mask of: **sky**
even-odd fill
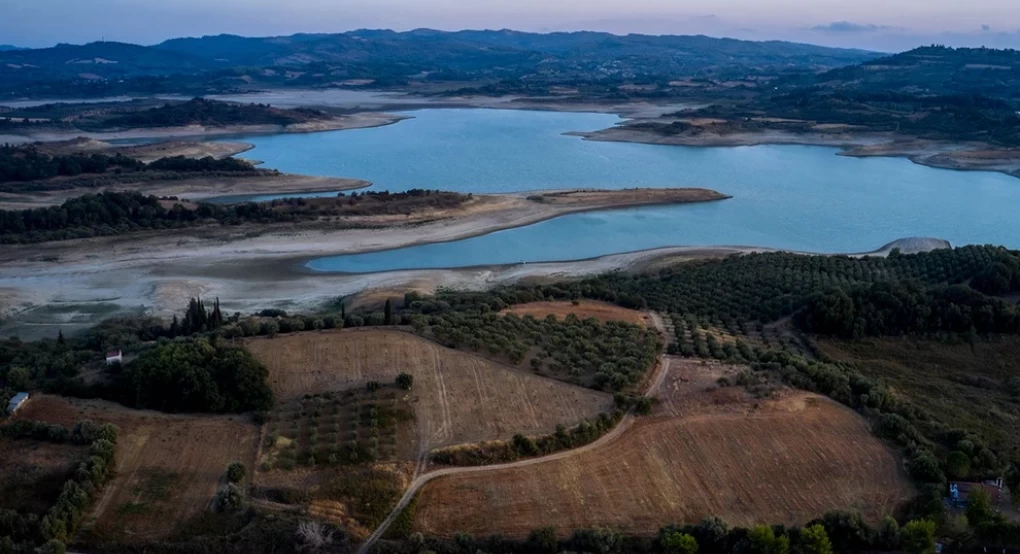
[[[427,27],[447,30],[509,28],[527,31],[597,30],[618,33],[701,34],[760,40],[776,39],[884,51],[897,51],[932,43],[960,46],[1020,47],[1020,8],[1011,0],[377,0],[0,0],[0,43],[26,47],[46,47],[62,42],[81,43],[104,39],[151,45],[173,37],[228,33],[252,36],[283,35],[301,32],[340,32],[361,28],[388,28],[399,30]]]

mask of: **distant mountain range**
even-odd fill
[[[119,94],[133,92],[198,94],[243,88],[284,86],[313,87],[368,81],[378,87],[401,86],[413,81],[477,83],[488,93],[543,94],[552,86],[597,87],[605,94],[620,94],[618,86],[631,83],[655,85],[646,90],[663,91],[676,79],[710,79],[739,94],[740,87],[760,88],[762,80],[782,86],[807,86],[938,94],[971,92],[1007,98],[1020,97],[1020,51],[926,47],[890,56],[859,50],[832,48],[778,41],[759,42],[701,36],[616,35],[598,32],[530,33],[509,30],[449,32],[423,29],[411,31],[363,30],[334,34],[301,34],[273,37],[246,37],[226,35],[174,39],[152,46],[108,42],[0,51],[0,94],[46,96]]]
[[[804,67],[835,67],[877,57],[865,51],[839,49],[784,42],[757,42],[696,36],[680,36],[618,35],[596,32],[531,33],[508,30],[446,32],[427,29],[412,31],[362,30],[339,34],[302,34],[280,37],[254,38],[224,35],[169,40],[154,47],[158,49],[212,58],[235,65],[260,66],[298,66],[314,63],[357,62],[405,59],[411,53],[416,63],[435,64],[462,70],[477,68],[482,62],[534,68],[539,64],[574,63],[602,63],[642,57],[678,72],[687,73],[726,63],[742,66],[789,65]]]
[[[7,51],[19,50],[22,49],[16,46],[5,44],[0,44],[0,52]]]
[[[329,35],[303,34],[279,37],[244,37],[229,35],[174,39],[151,47],[111,42],[0,52],[0,80],[15,84],[60,79],[117,79],[147,76],[187,75],[267,69],[253,77],[272,76],[274,71],[313,72],[320,80],[360,78],[393,81],[424,75],[446,79],[519,78],[530,75],[568,79],[599,79],[670,78],[707,75],[741,75],[781,71],[819,71],[873,59],[878,55],[864,51],[830,48],[783,42],[757,42],[694,36],[649,36],[583,32],[540,34],[511,31],[471,31],[449,32],[422,29],[413,31],[363,30]]]

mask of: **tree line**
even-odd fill
[[[22,146],[0,145],[0,183],[36,181],[61,176],[71,177],[86,174],[103,174],[111,170],[122,172],[151,171],[204,172],[241,172],[252,171],[256,169],[248,162],[235,158],[225,158],[217,159],[210,156],[203,158],[190,158],[182,156],[162,158],[147,164],[119,153],[112,155],[100,153],[83,154],[49,155],[41,152],[34,145]]]

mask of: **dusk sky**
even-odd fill
[[[467,28],[510,28],[529,31],[599,30],[617,33],[702,34],[759,40],[778,39],[891,51],[932,43],[966,46],[1020,47],[1020,12],[1014,0],[716,0],[182,0],[1,0],[0,5],[0,42],[29,47],[51,46],[59,42],[82,43],[102,39],[151,44],[173,37],[226,33],[256,36],[292,34],[298,32],[339,32],[360,28],[388,28],[403,30],[424,27],[452,30]]]

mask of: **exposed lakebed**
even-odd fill
[[[542,189],[658,187],[704,187],[732,195],[733,199],[703,204],[649,207],[568,215],[536,224],[457,241],[376,252],[314,259],[306,264],[314,271],[363,272],[579,259],[673,245],[748,245],[817,252],[855,252],[872,250],[898,237],[935,235],[954,244],[993,243],[1020,248],[1020,225],[1015,225],[1015,208],[1020,205],[1020,180],[998,173],[949,171],[917,165],[903,158],[843,158],[835,148],[803,146],[700,148],[586,141],[563,133],[601,129],[619,122],[619,117],[604,114],[465,109],[430,109],[410,113],[415,118],[385,127],[335,132],[247,137],[256,147],[245,154],[281,171],[314,175],[355,177],[372,181],[376,190],[438,189],[480,193],[503,193]]]

